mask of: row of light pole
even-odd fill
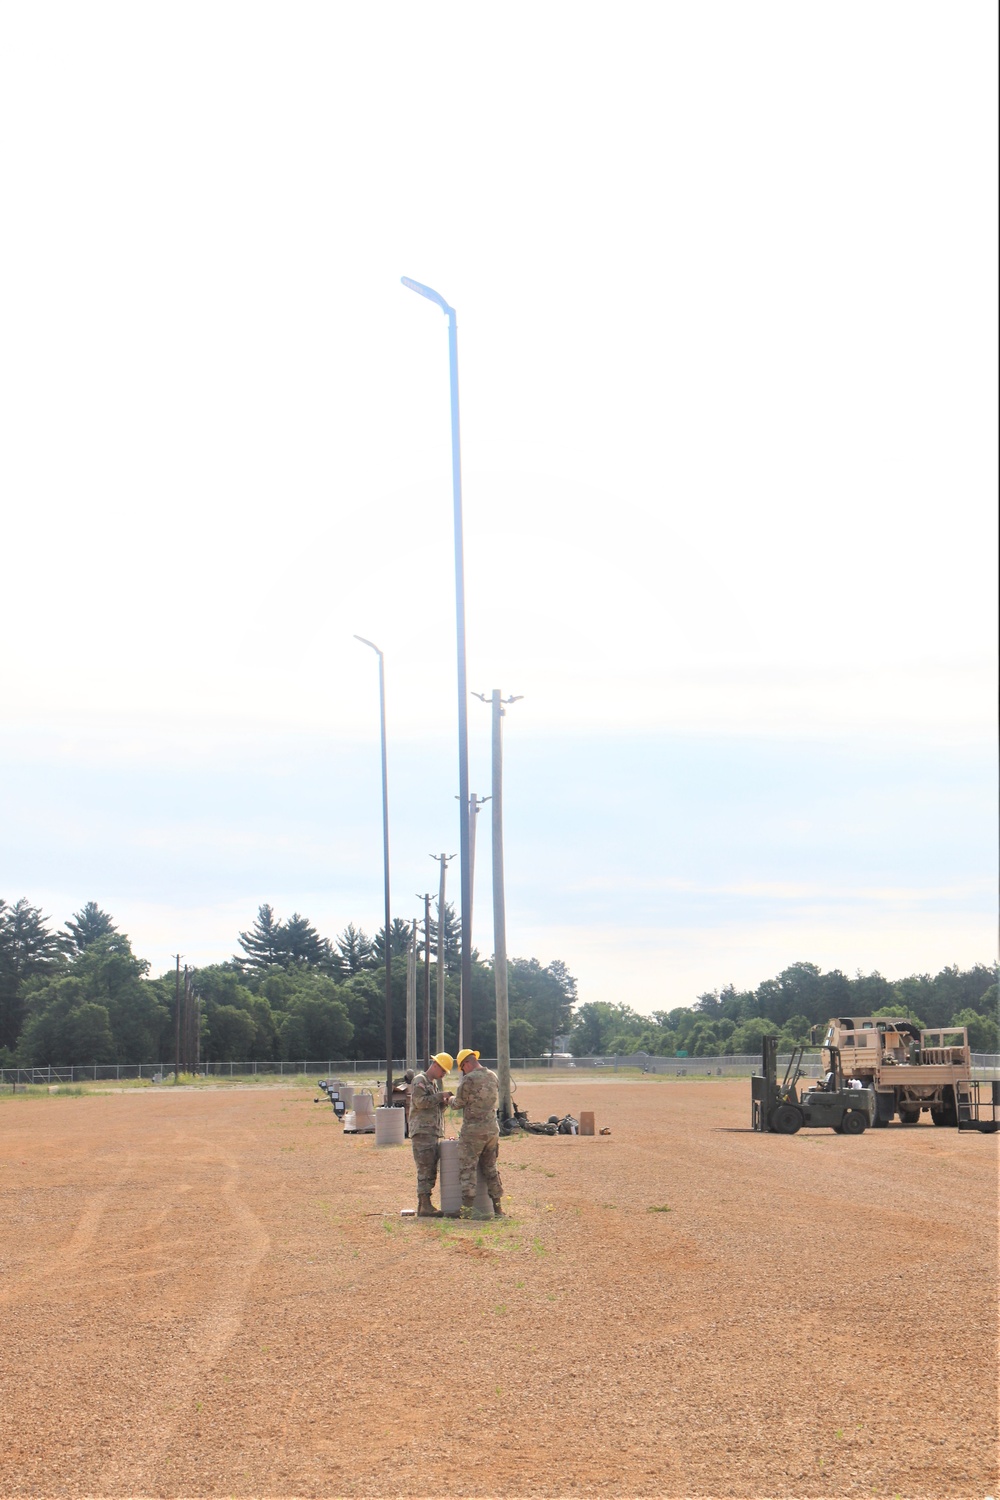
[[[438,292],[405,276],[402,285],[440,306],[448,320],[455,571],[458,697],[461,920],[461,969],[458,1050],[471,1041],[470,1010],[472,987],[472,812],[469,790],[468,745],[468,696],[466,663],[465,596],[456,312]],[[510,1115],[509,1044],[507,1033],[505,925],[503,887],[500,721],[503,714],[499,689],[493,693],[493,768],[494,952],[497,992],[498,1050],[502,1115]],[[379,670],[382,775],[385,938],[386,1102],[391,1098],[392,1081],[391,947],[388,810],[384,668],[383,651],[371,641],[358,635],[354,637],[378,654]],[[444,923],[444,911],[439,909],[439,928]]]

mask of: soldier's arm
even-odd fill
[[[440,1103],[440,1096],[426,1081],[419,1084],[415,1084],[410,1098],[410,1113],[421,1118],[438,1118],[438,1110]]]

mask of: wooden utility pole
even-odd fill
[[[456,855],[448,856],[442,852],[440,856],[430,855],[432,859],[439,861],[440,869],[438,903],[437,960],[436,1027],[436,1052],[442,1052],[445,1047],[445,964],[444,960],[446,908],[445,904],[446,866]]]
[[[176,962],[175,979],[175,1059],[174,1084],[178,1084],[181,1064],[181,1014],[180,991],[180,962],[181,956],[179,952],[175,957]]]
[[[476,834],[478,815],[487,801],[491,801],[490,797],[480,798],[472,792],[470,802],[470,865],[472,880],[470,899],[470,932],[472,923],[472,916],[474,909],[474,885]]]
[[[492,702],[492,840],[494,939],[494,966],[496,1001],[497,1067],[499,1086],[499,1110],[502,1121],[512,1117],[509,1034],[502,814],[502,720],[505,711],[503,705],[519,701],[520,694],[502,699],[500,689],[494,689],[489,700],[482,694],[476,694],[483,700]]]
[[[405,1069],[415,1069],[417,1045],[416,1036],[416,950],[418,921],[414,918],[407,950],[406,991],[405,1060]]]
[[[469,941],[472,941],[474,898],[474,883],[477,816],[490,797],[481,798],[474,792],[470,796],[469,839],[469,860],[470,882],[468,915],[469,921]],[[465,968],[463,964],[461,972],[460,987],[460,1010],[459,1050],[468,1045],[471,1038],[471,994],[467,1005],[463,997],[462,987],[465,982]],[[465,1036],[463,1028],[468,1030],[470,1036]]]
[[[192,1015],[193,1010],[188,967],[185,963],[183,975],[184,1019],[184,1037],[185,1073],[193,1073],[194,1053],[193,1020]]]
[[[431,893],[424,893],[422,897],[424,904],[424,941],[423,945],[424,961],[424,996],[422,1022],[422,1043],[423,1067],[429,1066],[431,1054],[430,1049],[430,909]]]

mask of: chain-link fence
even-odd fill
[[[574,1076],[582,1071],[592,1071],[605,1077],[655,1075],[678,1077],[745,1077],[761,1070],[760,1054],[693,1057],[661,1057],[638,1053],[587,1057],[550,1056],[511,1058],[514,1073]],[[200,1063],[195,1076],[206,1079],[254,1079],[306,1077],[385,1078],[386,1059],[295,1061],[225,1061]],[[87,1082],[123,1082],[144,1080],[156,1084],[173,1080],[173,1064],[164,1062],[140,1064],[94,1064],[0,1069],[0,1086],[80,1084]],[[1000,1054],[972,1053],[972,1077],[1000,1078]],[[802,1065],[805,1076],[814,1077],[820,1073],[821,1059],[819,1049],[803,1054]],[[406,1067],[404,1059],[392,1059],[392,1071],[400,1074]],[[789,1053],[778,1057],[779,1070],[787,1067]],[[483,1057],[484,1065],[496,1067],[496,1058]]]

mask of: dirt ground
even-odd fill
[[[500,1148],[510,1219],[486,1225],[399,1218],[415,1200],[410,1147],[375,1148],[372,1137],[346,1137],[310,1087],[142,1091],[107,1095],[0,1099],[0,1493],[4,1496],[391,1496],[962,1497],[997,1496],[997,1139],[920,1124],[841,1138],[828,1131],[761,1137],[749,1133],[749,1081],[580,1082],[522,1085],[518,1097],[534,1118],[591,1108],[610,1137],[520,1137]]]

